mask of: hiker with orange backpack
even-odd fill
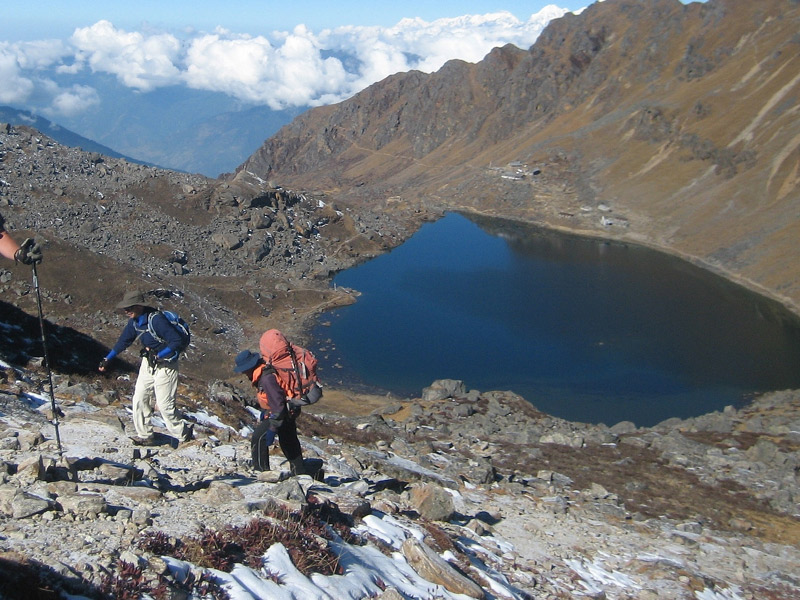
[[[298,439],[296,421],[301,411],[301,406],[314,403],[321,397],[322,391],[316,376],[316,360],[309,351],[289,343],[280,331],[272,329],[264,333],[260,341],[260,354],[245,350],[238,354],[235,361],[234,371],[246,375],[255,389],[261,413],[259,422],[254,431],[251,440],[251,455],[254,469],[261,471],[270,470],[269,449],[277,436],[282,452],[289,462],[290,470],[293,475],[305,474],[301,445]]]

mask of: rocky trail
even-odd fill
[[[413,401],[361,397],[335,389],[300,417],[299,428],[309,474],[291,478],[281,457],[272,472],[258,473],[250,469],[248,435],[255,420],[245,392],[228,382],[183,378],[178,401],[186,419],[194,423],[196,439],[182,444],[164,434],[155,448],[135,448],[129,439],[131,374],[118,371],[115,377],[55,373],[55,397],[63,414],[58,422],[64,456],[58,455],[44,370],[33,359],[26,368],[3,362],[0,379],[0,566],[4,583],[1,598],[491,598],[796,598],[800,592],[795,565],[800,564],[797,471],[800,460],[800,392],[775,393],[758,399],[750,406],[642,429],[625,422],[611,427],[573,423],[544,415],[514,393],[469,391],[460,381],[436,381]]]

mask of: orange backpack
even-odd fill
[[[290,343],[279,330],[272,329],[265,332],[260,338],[259,347],[263,360],[274,368],[278,382],[286,394],[287,399],[292,399],[292,403],[298,405],[312,404],[318,401],[322,395],[322,391],[316,371],[318,362],[313,353],[306,349]]]

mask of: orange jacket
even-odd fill
[[[257,400],[259,405],[263,410],[276,414],[281,412],[286,404],[286,397],[272,368],[268,365],[261,363],[252,372],[251,381],[256,391]],[[260,384],[261,374],[273,377],[267,377],[264,382]],[[268,372],[264,373],[265,368]]]

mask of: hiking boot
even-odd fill
[[[133,445],[138,446],[152,446],[156,445],[155,435],[151,434],[145,437],[139,437],[139,436],[132,438]]]
[[[180,440],[182,442],[186,442],[190,441],[194,439],[194,431],[193,433],[194,424],[190,424],[188,425],[184,425],[182,434]]]
[[[306,474],[306,473],[302,456],[297,458],[296,458],[289,461],[290,472],[292,476],[302,475]]]

